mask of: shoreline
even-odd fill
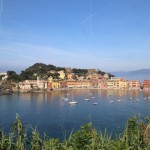
[[[119,89],[115,88],[114,89],[112,88],[113,89],[108,88],[110,89],[104,88],[99,88],[97,87],[93,88],[95,87],[92,87],[88,88],[67,88],[57,89],[49,90],[45,89],[37,90],[13,90],[9,92],[7,91],[8,92],[4,91],[0,91],[0,96],[3,95],[9,95],[15,93],[19,93],[17,94],[22,93],[40,93],[49,92],[47,93],[57,91],[62,91],[77,90],[103,90],[110,91],[108,90],[123,91],[148,91],[146,92],[150,91],[150,89],[145,90],[143,89],[121,89],[117,88]]]

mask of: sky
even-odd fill
[[[63,67],[90,68],[94,68],[109,72],[118,71],[127,71],[150,68],[149,58],[150,54],[150,0],[0,0],[0,71],[14,70],[14,71],[19,72],[32,65],[35,63],[40,63],[51,64]]]

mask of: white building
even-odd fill
[[[2,80],[6,80],[8,77],[7,73],[2,72],[1,74],[0,72],[0,76],[2,76]]]
[[[33,88],[43,89],[47,89],[47,83],[49,83],[45,80],[40,80],[37,76],[37,80],[26,80],[22,82],[18,82],[20,83],[18,85],[20,89],[25,90],[31,90]]]

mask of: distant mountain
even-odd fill
[[[140,70],[133,71],[123,72],[124,71],[116,72],[110,72],[113,74],[118,77],[122,77],[129,80],[133,80],[133,79],[142,81],[142,83],[144,79],[150,79],[150,69],[142,69]]]

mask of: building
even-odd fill
[[[53,74],[58,73],[54,70],[51,70],[46,72],[49,73]]]
[[[8,77],[7,73],[2,72],[1,74],[0,72],[0,76],[2,80],[6,80]]]
[[[70,79],[68,80],[73,79],[75,78],[75,74],[74,73],[71,73],[67,74],[67,79]]]
[[[20,81],[18,85],[19,89],[24,90],[31,90],[32,88],[32,84],[30,83],[26,80],[27,81],[21,82]]]
[[[39,89],[47,89],[47,81],[45,80],[40,80],[37,76],[37,80],[26,80],[22,82],[21,83],[20,81],[18,85],[19,89],[24,90]]]
[[[58,71],[59,75],[60,73],[59,78],[61,79],[65,79],[66,76],[64,70]]]
[[[102,79],[98,81],[98,87],[102,89],[107,89],[107,87],[106,80]]]
[[[82,81],[86,78],[83,76],[79,76],[81,77],[77,77],[77,80]]]
[[[137,80],[130,80],[129,82],[128,80],[129,89],[140,89],[140,82]]]
[[[69,80],[71,81],[67,80],[69,81],[66,81],[66,84],[68,88],[87,88],[91,86],[91,82],[87,80],[81,81]]]
[[[53,81],[52,84],[52,89],[60,89],[60,82],[56,81]]]
[[[65,68],[65,70],[67,74],[71,74],[72,73],[72,69],[70,68]]]
[[[106,81],[107,89],[111,89],[116,88],[116,81],[111,79]]]
[[[150,88],[150,80],[144,80],[143,85],[143,89],[145,90],[149,90]]]
[[[96,69],[88,69],[88,74],[91,74],[96,73]]]
[[[65,81],[60,81],[60,88],[62,89],[63,88],[67,88],[67,82]]]
[[[103,78],[104,77],[100,74],[94,73],[92,74],[90,74],[86,76],[86,79],[93,80],[98,80]]]
[[[128,89],[128,81],[122,78],[116,78],[115,85],[116,88],[123,89]]]
[[[109,75],[108,74],[104,74],[104,76],[103,77],[107,79],[109,79]]]

